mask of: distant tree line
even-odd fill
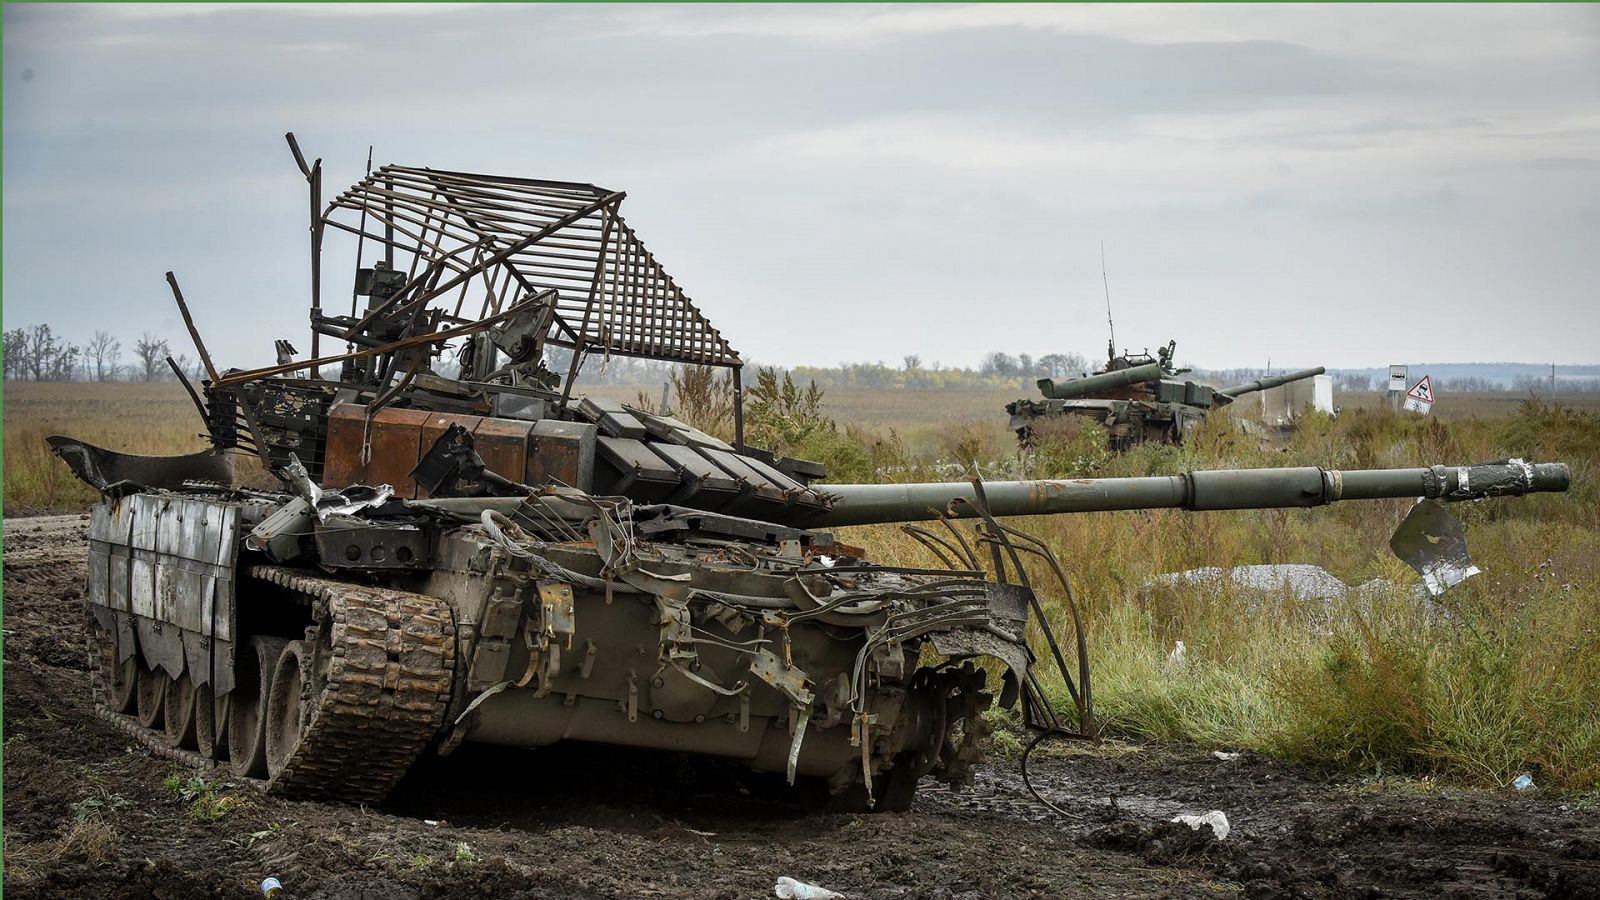
[[[196,384],[207,376],[201,362],[187,354],[173,355],[168,340],[147,332],[130,341],[99,329],[81,345],[68,341],[46,323],[4,331],[4,377],[9,381],[175,381],[167,356]],[[948,366],[937,360],[925,364],[920,355],[906,355],[897,367],[884,362],[842,362],[834,366],[772,367],[779,377],[787,375],[825,390],[848,388],[930,390],[1012,389],[1032,393],[1036,378],[1077,378],[1101,367],[1077,353],[1055,353],[1038,356],[997,351],[986,353],[975,367]],[[658,387],[681,376],[681,364],[617,356],[590,355],[580,368],[579,383]],[[1287,370],[1249,368],[1195,369],[1183,377],[1219,386],[1242,383]],[[1438,379],[1439,391],[1463,393],[1508,390],[1504,382],[1480,376]],[[1356,393],[1384,390],[1383,380],[1364,373],[1333,371],[1335,391]],[[1518,374],[1508,388],[1517,392],[1549,392],[1553,386],[1550,377]],[[1600,377],[1559,377],[1554,384],[1559,391],[1600,391]],[[572,352],[557,346],[546,350],[547,366],[565,377]],[[446,353],[433,364],[442,375],[455,373],[454,354]],[[337,378],[337,367],[326,367],[323,377]],[[747,374],[758,367],[748,362]]]
[[[70,343],[46,323],[4,331],[3,352],[4,377],[8,380],[55,381],[171,381],[177,379],[166,360],[172,354],[168,340],[146,332],[125,347],[122,339],[106,331],[98,330],[83,344]],[[203,365],[186,354],[178,354],[172,360],[187,377],[197,381],[205,376]]]

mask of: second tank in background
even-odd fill
[[[1110,449],[1121,452],[1143,442],[1181,444],[1209,411],[1229,404],[1241,396],[1325,373],[1322,366],[1218,389],[1178,377],[1190,370],[1173,367],[1175,341],[1171,341],[1153,357],[1147,353],[1110,356],[1105,367],[1094,374],[1059,382],[1045,377],[1037,381],[1043,399],[1020,399],[1007,405],[1011,428],[1025,446],[1033,442],[1039,422],[1070,415],[1096,423],[1107,431]]]

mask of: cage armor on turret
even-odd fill
[[[312,304],[313,333],[353,350],[250,370],[219,370],[202,385],[213,456],[146,459],[52,438],[64,461],[107,497],[90,516],[87,588],[95,698],[101,715],[154,749],[199,765],[227,765],[239,778],[285,796],[378,803],[419,757],[473,742],[533,748],[570,740],[718,756],[776,775],[831,809],[905,809],[924,775],[962,785],[981,751],[989,706],[1021,707],[1025,724],[1093,736],[1096,728],[1083,631],[1058,644],[1022,558],[1036,556],[1063,586],[1068,574],[1050,549],[994,517],[1167,507],[1201,510],[1294,506],[1385,496],[1460,498],[1565,489],[1565,469],[1511,462],[1490,466],[1345,472],[1311,469],[1199,472],[1158,478],[903,485],[827,484],[822,466],[745,446],[738,403],[731,443],[656,411],[575,396],[572,379],[590,355],[620,354],[739,370],[741,359],[640,242],[620,213],[622,193],[584,184],[381,166],[313,219],[313,250],[325,228],[349,230],[381,260],[357,260],[359,306],[344,316]],[[826,529],[853,523],[932,521],[905,529],[929,551],[926,567],[882,566]],[[279,478],[271,491],[230,485],[224,453],[251,453]],[[1074,709],[1057,711],[1046,699],[1036,650],[1065,682]],[[459,376],[437,358],[454,345]]]
[[[1174,368],[1175,341],[1171,341],[1153,358],[1147,353],[1112,356],[1100,372],[1063,381],[1043,377],[1037,381],[1043,400],[1021,399],[1008,404],[1009,426],[1025,447],[1032,444],[1041,423],[1071,417],[1105,428],[1111,450],[1121,451],[1146,441],[1180,445],[1209,412],[1230,403],[1238,397],[1325,373],[1322,367],[1262,379],[1222,390],[1179,377],[1189,370]]]

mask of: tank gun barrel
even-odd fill
[[[1236,398],[1241,395],[1265,390],[1326,373],[1325,367],[1318,367],[1275,376],[1269,376],[1253,381],[1221,389],[1217,392],[1232,398]]]
[[[1038,379],[1037,383],[1045,399],[1074,399],[1147,381],[1160,379],[1164,373],[1160,362],[1155,362],[1058,383],[1048,378]]]
[[[983,482],[990,510],[997,516],[1037,515],[1137,509],[1177,508],[1195,511],[1319,506],[1338,501],[1418,497],[1451,501],[1567,490],[1570,476],[1566,464],[1533,464],[1516,459],[1479,465],[1338,471],[1311,467],[1195,471],[1177,475],[1121,478]],[[806,523],[810,526],[835,526],[932,520],[945,511],[956,517],[973,517],[973,485],[966,483],[925,483],[894,485],[843,484],[818,486],[836,497],[832,508]]]

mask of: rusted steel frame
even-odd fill
[[[618,216],[622,196],[613,194],[610,202],[599,207],[602,224],[600,246],[593,275],[591,279],[583,321],[575,332],[568,374],[559,403],[561,410],[567,407],[583,354],[589,321],[602,280],[602,270],[607,244]]]
[[[228,387],[314,366],[321,366],[374,355],[394,352],[422,344],[434,343],[478,332],[522,311],[524,304],[519,304],[498,315],[455,328],[413,335],[381,346],[343,354],[233,373],[223,377],[216,382],[217,387]]]
[[[460,291],[453,309],[453,315],[460,315],[471,281],[462,282]],[[474,251],[473,262],[468,268],[475,268],[481,263],[482,257],[482,247],[480,246]],[[482,318],[484,314],[480,314],[478,318]]]
[[[987,530],[982,539],[995,548],[997,560],[1000,546],[1009,554],[1020,584],[1029,591],[1030,605],[1052,652],[1053,657],[1080,714],[1079,725],[1084,727],[1086,710],[1084,698],[1080,696],[1064,657],[1049,625],[1042,606],[1033,590],[1017,549],[1010,540],[1007,530],[995,520],[989,509],[981,478],[974,477],[972,481],[974,492],[973,498],[959,498],[951,503],[962,502],[971,505],[983,520]],[[1086,668],[1086,656],[1082,660]]]
[[[943,538],[920,526],[912,524],[903,525],[901,530],[922,544],[936,556],[951,570],[962,568],[960,551],[953,545]],[[950,555],[946,555],[947,550]]]
[[[451,204],[453,210],[474,212],[482,217],[512,223],[516,227],[505,229],[511,233],[519,233],[526,230],[526,226],[540,226],[547,223],[542,219],[555,220],[574,210],[582,208],[583,204],[550,204],[549,209],[537,202],[510,202],[516,198],[501,198],[485,195],[474,187],[457,183],[448,183],[450,187],[468,192],[469,198],[457,197]],[[364,194],[376,194],[413,203],[421,202],[418,195],[378,188],[368,180],[352,187],[346,194],[358,191]],[[410,185],[419,189],[425,185],[434,193],[445,193],[445,183],[437,180]],[[541,220],[529,220],[525,217],[538,216]],[[591,226],[590,230],[599,230]]]
[[[401,333],[402,339],[413,335],[433,333],[437,331],[437,319],[429,314],[429,307],[424,305],[413,308],[409,319]],[[404,350],[396,353],[383,355],[380,359],[378,369],[379,374],[378,381],[379,386],[387,383],[400,359],[406,355]],[[442,315],[443,311],[439,309],[438,313]]]
[[[413,167],[390,164],[383,168],[390,172],[426,177],[435,177],[491,183],[507,191],[557,197],[568,197],[583,200],[604,196],[612,192],[593,184],[509,176],[499,176],[439,169]]]
[[[509,247],[497,253],[482,264],[482,268],[504,264],[516,251],[533,244],[567,224],[566,220],[562,220],[536,232],[527,235]],[[444,284],[438,286],[418,300],[427,302],[455,287],[462,281],[470,279],[473,273],[470,269],[454,276]],[[571,213],[567,218],[573,220],[592,213],[608,202],[619,203],[623,195],[618,193],[597,202],[592,209],[588,208]]]
[[[1030,535],[1004,525],[997,525],[1007,534],[1025,542],[1020,551],[1038,555],[1048,563],[1064,590],[1075,629],[1079,676],[1078,681],[1082,694],[1082,700],[1079,706],[1079,726],[1085,734],[1092,735],[1097,732],[1093,713],[1092,690],[1087,654],[1086,635],[1072,588],[1064,570],[1055,554],[1041,541]],[[1053,631],[1048,636],[1054,646]]]
[[[364,245],[366,241],[365,229],[368,210],[364,207],[361,212],[361,216],[358,228],[359,232],[356,265],[356,270],[360,271],[364,256]],[[353,280],[351,296],[351,319],[356,318],[358,311],[358,296],[355,284]],[[366,175],[370,178],[373,146],[369,144],[369,153],[366,166]],[[312,355],[316,355],[314,351]]]
[[[537,266],[556,265],[555,263],[545,263],[533,261],[535,259],[558,259],[585,264],[574,268],[590,271],[593,267],[592,263],[596,254],[586,250],[582,255],[550,252],[547,247],[553,246],[553,243],[542,243],[526,249],[518,254],[518,259],[531,258],[528,264]]]
[[[512,180],[494,176],[463,176],[435,170],[407,170],[393,166],[390,170],[391,177],[398,183],[411,186],[448,184],[470,192],[476,202],[497,204],[507,208],[537,205],[558,209],[576,209],[608,193],[598,188],[589,191],[561,193],[528,189],[509,183]]]
[[[364,453],[370,449],[370,435],[372,424],[377,414],[403,392],[413,381],[427,355],[425,352],[412,355],[405,371],[392,387],[381,389],[365,407],[363,443]],[[383,378],[384,383],[388,378],[387,373]],[[366,457],[363,461],[370,461],[370,457]]]
[[[599,236],[592,236],[580,234],[564,235],[540,242],[536,247],[541,250],[549,248],[572,250],[585,254],[584,259],[592,258],[593,254],[600,252],[601,243]],[[568,243],[569,240],[576,243]]]
[[[382,205],[383,213],[379,212],[380,204],[357,201],[353,203],[341,198],[333,207],[367,212],[376,220],[406,237],[418,241],[422,236],[400,228],[398,223],[404,222],[421,228],[424,235],[430,227],[441,232],[440,242],[446,237],[454,241],[469,243],[483,239],[483,235],[455,225],[459,231],[450,231],[443,228],[448,218],[441,218],[439,225],[433,225],[434,212],[423,206],[408,204]],[[442,243],[425,242],[425,246],[439,253],[446,252]]]
[[[630,240],[616,240],[620,277],[613,275],[609,280],[614,289],[608,293],[606,302],[600,306],[596,306],[593,321],[596,336],[602,338],[608,354],[612,347],[618,309],[630,307],[637,299],[636,272],[634,264],[635,244]],[[613,230],[619,230],[623,236],[632,235],[625,222],[617,215],[612,223]],[[584,330],[588,329],[591,317],[586,313]]]
[[[183,319],[213,385],[220,379],[217,371],[194,323],[189,309],[182,294],[176,278],[173,272],[168,271],[165,275]]]
[[[386,263],[392,270],[394,262],[393,255],[395,248],[394,237],[392,225],[385,227],[385,259]],[[385,210],[392,213],[392,205],[386,203]],[[392,182],[384,182],[388,185],[392,188]]]
[[[509,277],[515,279],[527,294],[538,293],[546,289],[534,284],[524,273],[516,263],[515,255],[511,255],[500,267],[508,273]]]
[[[1017,549],[1004,530],[987,512],[986,501],[981,513],[988,528],[979,539],[996,547],[1002,547],[1010,557],[1017,574],[1019,584],[1029,591],[1031,608],[1050,649],[1079,715],[1080,728],[1084,722],[1085,702],[1080,694],[1046,617],[1044,609],[1034,593],[1031,581],[1023,566]]]
[[[440,216],[437,211],[421,205],[366,202],[363,198],[344,197],[329,206],[330,224],[339,224],[330,218],[335,209],[363,211],[385,225],[385,240],[399,246],[401,242],[392,238],[390,232],[397,231],[412,241],[421,241],[423,245],[438,253],[446,252],[444,242],[446,238],[454,242],[472,243],[482,239],[483,235],[465,228],[449,219],[448,215]],[[420,233],[401,228],[399,223],[406,223],[420,229]],[[427,235],[435,230],[440,235],[436,241],[427,241]],[[445,225],[453,225],[456,230],[447,229]],[[369,234],[373,239],[378,239],[376,235]]]
[[[585,344],[581,337],[574,342],[572,349],[572,355],[569,365],[569,369],[558,405],[559,409],[566,409],[571,397],[571,393],[584,357],[586,353]]]
[[[559,273],[568,272],[582,273],[593,276],[597,269],[592,256],[588,257],[569,256],[559,257],[572,260],[581,264],[543,261],[551,257],[547,254],[533,254],[526,251],[518,256],[518,260],[533,268],[540,274],[548,273],[553,277],[571,277],[578,279],[578,275],[566,276]],[[609,268],[604,268],[601,274],[609,274]],[[537,258],[527,259],[531,256]]]
[[[491,311],[498,312],[504,299],[512,296],[511,282],[516,271],[515,267],[508,264],[498,267],[498,272],[493,280],[486,279],[486,301],[492,299],[492,304],[487,304],[480,316],[489,314]]]
[[[194,403],[209,433],[210,427],[207,412],[202,401],[187,377],[181,370],[172,357],[168,355],[165,360]]]
[[[464,242],[464,246],[447,252],[441,247],[436,247],[438,254],[429,258],[449,264],[450,259],[465,249],[471,249],[478,242]],[[373,234],[359,231],[353,226],[329,218],[325,224],[351,234],[364,235],[374,240],[385,240]],[[406,237],[423,240],[407,230],[401,229],[401,233]],[[386,228],[394,228],[393,223],[385,222]],[[435,247],[430,241],[427,246]],[[410,246],[405,248],[410,251]],[[408,286],[412,282],[408,281]]]
[[[345,192],[346,200],[355,199],[363,206],[375,206],[380,198],[385,207],[395,206],[407,208],[418,213],[455,214],[474,229],[481,232],[496,232],[503,236],[513,236],[526,232],[528,227],[540,227],[560,215],[553,212],[538,220],[523,219],[500,213],[480,209],[474,205],[456,201],[440,202],[432,198],[422,199],[419,195],[389,191],[364,181]],[[483,220],[494,220],[511,224],[482,225],[470,221],[469,214]]]
[[[346,337],[352,339],[374,320],[397,308],[407,312],[413,303],[425,304],[433,297],[425,296],[417,300],[405,300],[407,294],[413,293],[413,287],[425,281],[431,273],[436,277],[438,272],[446,266],[451,265],[454,256],[475,248],[478,244],[467,244],[442,256],[434,258],[418,281],[413,282],[400,292],[375,308],[370,310],[359,320],[346,331]],[[461,271],[471,271],[467,267]]]
[[[734,396],[735,445],[738,452],[743,453],[745,449],[745,435],[743,405],[744,394],[742,386],[742,365],[732,367],[731,374]]]
[[[276,467],[267,448],[267,443],[261,431],[258,418],[256,416],[253,404],[241,389],[234,394],[239,410],[246,422],[256,453],[263,462],[266,469],[276,475]],[[214,382],[213,387],[221,386]]]
[[[309,181],[311,175],[311,171],[307,164],[299,147],[293,132],[286,132],[285,137],[297,165],[303,176]]]
[[[955,541],[962,549],[961,557],[967,565],[967,568],[977,570],[981,569],[973,548],[948,516],[941,516],[936,520],[948,530]]]
[[[412,255],[412,259],[408,267],[407,278],[407,284],[411,283],[416,276],[416,269],[422,257],[422,245],[421,240],[426,237],[433,228],[433,217],[431,213],[425,218],[422,233],[414,249],[408,248]],[[439,241],[444,241],[444,233],[441,220],[441,226],[437,229],[439,233]]]
[[[313,321],[322,314],[320,303],[321,258],[323,230],[321,215],[322,160],[318,158],[312,166],[309,182],[310,202],[309,206],[311,253],[311,316]],[[315,358],[320,352],[320,333],[312,327],[310,355]],[[320,378],[320,372],[314,368],[310,373],[312,378]]]

